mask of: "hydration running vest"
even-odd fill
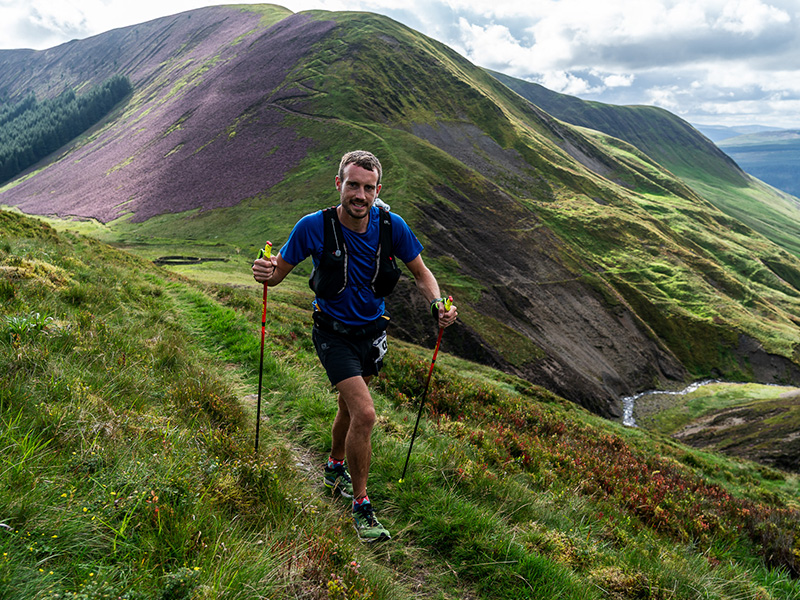
[[[323,210],[324,239],[322,256],[309,277],[309,285],[318,297],[329,300],[334,298],[344,291],[348,283],[348,255],[341,224],[338,218],[337,209],[335,206]],[[391,218],[388,212],[379,206],[379,241],[375,261],[375,270],[370,282],[370,286],[376,298],[385,297],[391,293],[400,277],[400,270],[393,254]]]

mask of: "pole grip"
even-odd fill
[[[272,243],[269,241],[267,241],[264,248],[259,250],[258,259],[265,258],[271,258],[272,247]]]

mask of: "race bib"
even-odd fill
[[[373,346],[375,350],[375,356],[376,354],[375,362],[377,363],[381,362],[384,356],[388,350],[388,343],[387,334],[385,331],[380,337],[373,341]]]

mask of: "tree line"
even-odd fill
[[[118,102],[131,92],[133,88],[128,77],[115,75],[108,80],[94,87],[85,94],[77,95],[74,90],[67,90],[57,97],[39,102],[32,92],[15,104],[0,104],[0,183],[7,181],[79,135],[101,120]]]

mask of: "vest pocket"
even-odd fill
[[[379,257],[379,265],[378,272],[373,282],[372,287],[374,294],[377,298],[388,296],[394,289],[400,277],[400,270],[393,255],[384,259]]]
[[[309,286],[315,293],[319,297],[323,299],[331,299],[337,296],[345,289],[347,282],[347,258],[345,252],[340,252],[338,257],[332,253],[324,253],[321,258],[319,263],[313,270],[309,279]]]

